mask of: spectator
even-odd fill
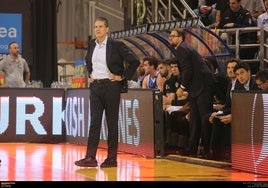
[[[265,7],[267,11],[263,13],[260,15],[259,16],[257,19],[257,26],[261,28],[265,28],[268,29],[268,0],[264,0]],[[260,30],[257,34],[258,38],[259,41],[260,39],[261,34]]]
[[[229,0],[229,7],[223,14],[219,27],[224,29],[233,28],[251,27],[256,26],[251,15],[249,11],[243,8],[241,4],[241,0]],[[239,40],[240,44],[257,44],[257,39],[256,32],[248,32],[244,33],[239,34]],[[254,59],[255,56],[259,49],[258,47],[248,47],[246,48],[240,48],[239,51],[239,58],[242,59]],[[254,74],[256,73],[259,67],[258,63],[250,64],[251,68],[251,72]],[[232,44],[235,44],[236,40],[235,36],[233,36]]]
[[[215,21],[216,19],[215,27],[218,28],[221,20],[222,18],[223,13],[229,8],[229,0],[216,0],[216,7],[215,5],[216,12],[216,16]]]
[[[199,4],[198,8],[193,10],[195,13],[200,19],[204,25],[205,26],[209,28],[211,28],[215,26],[216,16],[216,10],[214,8],[216,1],[214,0],[199,0]]]
[[[255,19],[253,19],[256,23],[258,16],[259,18],[259,14],[260,15],[266,11],[266,10],[263,0],[242,0],[241,3],[242,7],[250,12],[252,17]]]

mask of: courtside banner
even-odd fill
[[[245,171],[256,174],[268,175],[268,109],[268,93],[263,91],[234,91],[232,94],[232,123],[231,127],[232,135],[232,168],[235,169]]]
[[[0,54],[5,54],[9,53],[8,49],[8,45],[9,43],[14,41],[18,43],[20,48],[20,52],[22,52],[22,14],[1,13],[0,13]]]

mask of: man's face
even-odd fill
[[[17,43],[12,43],[10,46],[9,52],[11,52],[9,53],[15,56],[18,56],[19,52],[19,47]]]
[[[141,76],[145,74],[145,71],[143,65],[143,61],[140,61],[140,64],[137,69],[137,73],[140,77]]]
[[[146,74],[150,73],[150,71],[151,73],[153,69],[154,71],[154,66],[149,64],[149,61],[144,61],[143,63],[143,67]]]
[[[249,71],[247,71],[243,68],[239,68],[241,69],[237,69],[235,73],[236,75],[237,80],[242,84],[246,84],[250,78],[251,77],[251,73],[249,69]]]
[[[238,10],[239,10],[241,5],[241,1],[239,2],[236,1],[238,0],[229,0],[229,4],[230,8],[233,12],[238,12]]]
[[[170,66],[172,74],[175,75],[179,75],[179,71],[178,66],[177,64],[171,64]]]
[[[175,31],[171,31],[170,35],[169,36],[169,42],[171,46],[176,47],[182,42],[182,36],[178,36],[178,33]]]
[[[236,66],[237,62],[229,62],[227,65],[227,76],[231,79],[235,79],[236,77],[235,73],[234,72],[234,67]]]
[[[265,0],[264,3],[267,11],[268,7],[268,0]]]
[[[94,25],[94,29],[95,35],[97,38],[102,38],[106,37],[107,34],[109,30],[109,27],[106,26],[104,21],[96,21]]]
[[[167,76],[169,72],[169,66],[166,65],[162,63],[161,62],[158,66],[158,70],[160,75],[162,76],[160,77],[165,77],[163,78],[167,77]]]
[[[267,80],[264,82],[260,81],[262,80],[257,79],[255,80],[257,85],[258,85],[258,87],[264,91],[268,91],[268,80]]]

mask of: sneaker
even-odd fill
[[[115,160],[108,160],[106,159],[100,166],[101,168],[116,167],[117,167],[117,161]]]
[[[76,161],[75,160],[75,165],[82,167],[96,167],[98,166],[97,161],[96,159],[90,157],[88,158],[84,158],[80,160]]]

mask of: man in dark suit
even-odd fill
[[[188,150],[184,155],[197,155],[197,151],[201,134],[203,127],[201,119],[208,113],[213,111],[213,88],[215,83],[215,79],[213,74],[210,70],[208,66],[204,62],[202,56],[192,47],[185,42],[185,34],[183,29],[173,29],[170,34],[169,39],[170,44],[176,48],[177,54],[176,53],[178,66],[181,76],[181,84],[176,93],[178,97],[182,96],[184,91],[188,91],[188,98],[190,110],[189,135]]]
[[[251,74],[249,65],[245,62],[241,62],[238,60],[233,59],[228,62],[227,67],[227,71],[228,75],[231,79],[231,80],[226,97],[226,101],[222,109],[219,111],[212,113],[208,120],[211,124],[211,130],[210,151],[207,157],[211,159],[218,160],[222,160],[230,162],[231,158],[231,123],[232,119],[231,106],[232,102],[231,99],[232,91],[235,90],[249,91],[254,90],[260,90],[257,85],[254,78]],[[231,78],[231,74],[235,73],[235,77]]]
[[[254,90],[260,90],[260,89],[256,83],[255,79],[252,75],[249,64],[245,62],[240,62],[242,63],[238,63],[234,68],[234,71],[237,79],[240,84],[235,87],[236,90],[247,90],[245,91]]]
[[[94,167],[98,166],[96,158],[97,148],[99,143],[103,112],[105,112],[108,132],[108,154],[106,159],[100,166],[101,168],[110,167],[117,167],[118,135],[118,120],[120,100],[120,95],[123,81],[131,79],[140,63],[138,58],[128,49],[124,43],[114,40],[108,36],[109,27],[107,18],[100,17],[96,19],[94,26],[94,30],[96,38],[89,41],[88,49],[86,57],[86,63],[89,75],[90,103],[90,114],[91,118],[87,149],[85,158],[82,159],[75,162],[75,165],[83,167]],[[128,62],[128,67],[123,63]]]

